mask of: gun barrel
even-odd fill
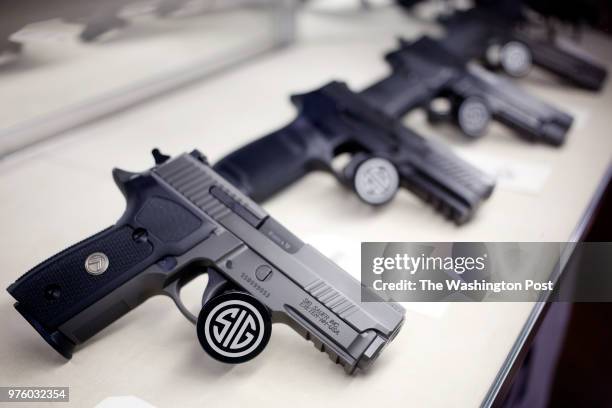
[[[596,61],[590,55],[581,55],[558,41],[554,42],[530,39],[528,36],[520,36],[519,38],[527,44],[531,51],[534,64],[546,69],[562,78],[583,88],[590,90],[597,91],[601,90],[607,78],[607,69]]]
[[[490,197],[494,189],[495,179],[462,160],[446,147],[430,142],[428,152],[410,157],[405,168],[402,165],[398,166],[404,185],[450,219],[454,220],[458,224],[463,224],[471,219],[483,200]],[[404,163],[403,159],[398,162]]]
[[[465,97],[476,95],[486,101],[496,119],[515,130],[524,137],[531,140],[539,141],[556,146],[562,145],[573,122],[573,117],[549,104],[542,101],[522,90],[511,82],[474,65],[470,65],[468,69],[471,76],[466,78],[464,83],[457,81],[454,89]]]

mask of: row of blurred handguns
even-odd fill
[[[351,91],[343,82],[332,82],[314,91],[290,98],[300,113],[286,126],[245,146],[221,159],[214,168],[259,203],[312,171],[323,170],[333,173],[341,184],[351,189],[367,204],[380,205],[391,200],[400,186],[407,188],[457,224],[469,221],[481,202],[491,196],[495,180],[462,160],[444,146],[425,139],[400,123],[401,118],[413,109],[425,108],[430,123],[446,121],[455,125],[470,139],[485,135],[490,121],[497,121],[525,140],[556,146],[563,145],[573,121],[572,116],[522,90],[519,85],[502,76],[520,77],[528,74],[532,64],[549,71],[568,83],[590,90],[600,90],[606,78],[607,70],[587,57],[563,48],[548,39],[525,35],[527,19],[500,13],[494,7],[479,6],[466,10],[458,10],[443,19],[446,35],[439,40],[424,36],[414,41],[400,40],[399,47],[384,56],[391,67],[391,74],[360,92]],[[342,170],[332,165],[335,157],[347,153],[352,158]],[[483,65],[469,63],[475,59],[482,61]]]

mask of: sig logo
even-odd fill
[[[104,253],[100,252],[91,253],[87,258],[85,262],[85,268],[88,273],[94,275],[99,275],[103,273],[108,269],[109,263],[109,259]]]
[[[360,164],[355,173],[353,182],[355,191],[360,198],[367,203],[373,205],[381,205],[391,200],[396,193],[399,187],[399,175],[394,165],[387,159],[377,157],[373,157],[365,160]]]
[[[229,292],[214,298],[205,304],[198,318],[197,327],[198,337],[204,349],[214,358],[221,361],[231,363],[239,363],[247,361],[253,358],[261,352],[267,344],[271,333],[271,322],[267,309],[251,295],[240,292]]]

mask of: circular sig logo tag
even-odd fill
[[[85,268],[88,273],[94,275],[99,275],[103,273],[108,269],[109,263],[109,259],[104,253],[100,252],[91,253],[87,258],[85,262]]]
[[[510,75],[516,77],[521,77],[527,74],[531,68],[532,62],[531,52],[527,46],[520,42],[515,41],[511,41],[504,45],[501,51],[501,64],[504,70]]]
[[[484,134],[491,119],[491,114],[486,104],[479,97],[469,97],[461,103],[458,113],[458,120],[461,130],[467,135],[471,137],[479,137]]]
[[[384,204],[393,198],[399,187],[399,175],[394,165],[389,161],[383,158],[378,158],[374,157],[366,160],[360,164],[355,173],[354,180],[354,187],[356,192],[361,199],[367,203],[374,205]]]
[[[271,332],[271,323],[269,314],[265,307],[253,297],[245,293],[231,292],[216,297],[205,304],[198,318],[197,327],[198,338],[205,351],[216,359],[228,363],[239,363],[247,361],[258,355],[267,345]]]

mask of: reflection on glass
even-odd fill
[[[5,102],[0,113],[0,156],[44,135],[46,129],[37,129],[34,136],[25,134],[33,125],[73,112],[75,116],[84,106],[128,94],[134,90],[174,80],[178,87],[181,75],[191,75],[190,80],[205,76],[208,68],[212,70],[267,50],[283,41],[279,36],[279,11],[286,2],[279,0],[198,0],[194,1],[178,0],[141,1],[123,0],[51,0],[45,1],[23,0],[16,2],[3,2],[0,6],[0,94]]]

